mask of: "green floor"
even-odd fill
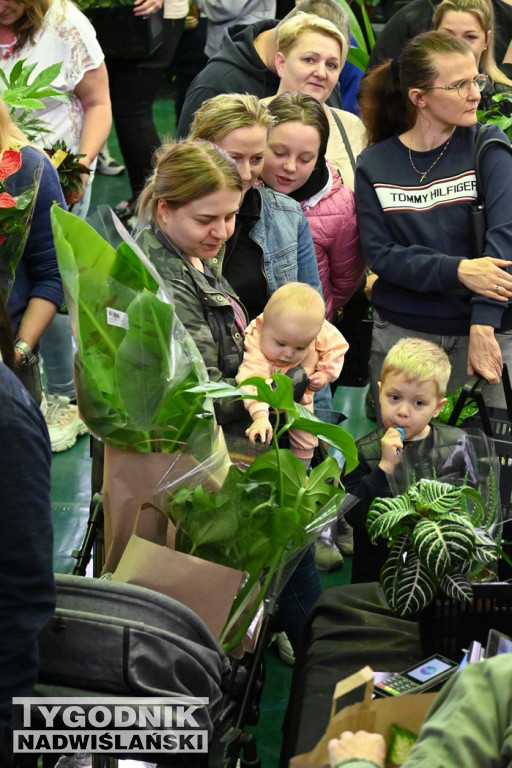
[[[75,563],[71,553],[80,546],[86,529],[90,496],[90,473],[89,440],[83,436],[69,452],[54,455],[52,467],[52,500],[55,535],[55,569],[59,572],[71,572]],[[261,704],[261,712],[258,725],[253,729],[257,737],[258,752],[261,760],[262,768],[276,768],[281,744],[281,724],[288,697],[292,670],[279,660],[274,650],[270,649],[266,655],[266,678]],[[374,428],[375,424],[366,418],[364,407],[365,389],[338,388],[335,398],[335,407],[349,418],[342,425],[357,438]],[[96,176],[93,189],[92,208],[101,203],[113,205],[130,195],[125,173],[118,177]],[[172,101],[160,101],[156,103],[155,116],[161,135],[169,135],[174,127],[174,113]],[[321,575],[324,588],[350,581],[350,558],[348,557],[342,570],[334,573]],[[109,141],[112,152],[120,159],[114,131]]]

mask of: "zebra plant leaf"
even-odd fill
[[[375,515],[370,521],[370,516],[368,517],[367,528],[372,543],[375,543],[378,538],[382,537],[389,538],[393,538],[398,534],[403,533],[401,523],[408,520],[411,514],[410,510],[401,509],[403,510],[392,510],[383,514]],[[407,525],[402,526],[407,529],[411,527]]]
[[[446,575],[439,583],[439,588],[450,598],[460,602],[473,602],[473,590],[471,585],[468,581],[461,573]]]
[[[389,556],[381,571],[381,581],[387,601],[393,611],[404,617],[415,615],[424,608],[434,599],[437,589],[437,579],[424,565],[413,550],[409,550],[404,556],[404,541],[396,543],[392,548]]]
[[[460,487],[434,480],[422,479],[415,485],[408,489],[407,494],[410,498],[416,509],[420,514],[433,513],[444,514],[460,506],[460,502],[462,491],[465,486]]]
[[[473,561],[486,565],[496,561],[498,557],[498,553],[497,544],[494,538],[487,532],[480,530],[475,530],[475,550],[473,554]]]
[[[418,522],[411,535],[411,541],[418,556],[428,569],[439,579],[449,572],[461,567],[465,562],[469,563],[475,547],[475,530],[468,519],[450,512],[443,520],[434,520],[424,519]]]
[[[472,594],[471,587],[466,577],[495,562],[498,552],[499,525],[496,528],[496,512],[500,506],[492,502],[488,510],[480,491],[465,484],[456,486],[433,479],[423,479],[412,485],[400,496],[374,500],[369,511],[366,526],[372,543],[381,538],[388,539],[391,545],[390,554],[381,571],[381,580],[387,600],[392,610],[403,616],[410,616],[423,609],[434,597],[439,588],[455,600],[470,600]],[[491,476],[489,483],[495,482]]]
[[[415,516],[415,509],[407,495],[405,494],[392,498],[376,498],[372,503],[369,510],[367,520],[367,528],[372,541],[379,537],[387,537],[392,533],[395,526],[409,518]],[[413,520],[408,527],[412,527]]]

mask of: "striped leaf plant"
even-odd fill
[[[404,617],[417,614],[433,600],[439,590],[451,598],[460,601],[471,601],[473,596],[471,581],[472,576],[495,563],[502,551],[495,537],[499,506],[494,477],[490,481],[493,488],[490,503],[486,504],[480,491],[466,484],[458,486],[432,479],[423,479],[413,484],[401,495],[389,498],[378,498],[373,501],[368,514],[367,528],[372,544],[381,538],[387,539],[390,547],[389,555],[381,571],[381,581],[390,609]]]

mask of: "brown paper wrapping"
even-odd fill
[[[171,521],[159,510],[150,504],[143,504],[136,518],[134,530],[112,575],[113,580],[145,587],[169,596],[189,607],[203,620],[214,636],[218,639],[228,616],[233,600],[237,593],[244,573],[240,571],[220,565],[174,550],[175,529]]]
[[[391,727],[394,724],[418,734],[426,714],[437,694],[431,693],[404,695],[393,697],[371,699],[374,674],[370,667],[365,667],[336,685],[330,719],[327,725],[325,733],[311,752],[293,757],[289,764],[290,768],[329,768],[328,750],[327,746],[330,739],[340,737],[341,732],[363,730],[381,734],[389,742]],[[362,685],[366,685],[364,701],[344,708],[336,712],[336,703],[339,698]]]
[[[206,490],[212,491],[220,488],[227,472],[229,464],[229,457],[221,430],[219,430],[218,443],[215,450],[220,458],[214,474],[198,470],[200,464],[193,456],[185,452],[171,454],[124,451],[105,444],[105,455],[103,489],[104,529],[106,557],[103,572],[111,572],[115,570],[132,533],[138,510],[143,503],[153,503],[161,509],[165,509],[166,501],[171,491],[168,486],[173,483],[172,491],[181,485],[195,485],[202,482]]]

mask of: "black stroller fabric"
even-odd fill
[[[54,618],[47,624],[40,637],[40,673],[37,693],[45,695],[77,695],[84,692],[141,697],[182,695],[208,697],[209,705],[195,713],[196,718],[212,738],[214,722],[222,705],[224,681],[230,670],[230,661],[201,619],[187,607],[171,598],[141,587],[105,580],[57,574],[57,608]]]

